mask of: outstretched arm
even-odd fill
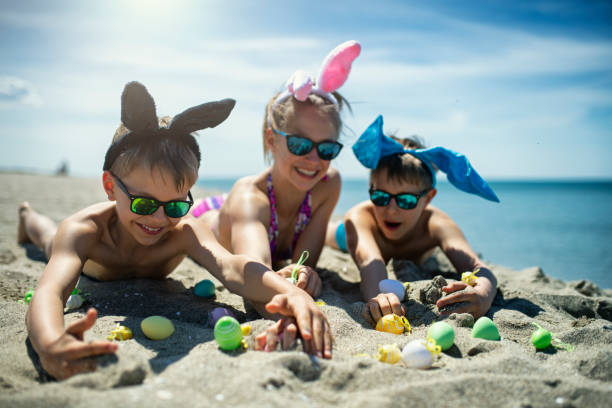
[[[447,294],[437,302],[437,308],[443,308],[456,303],[458,307],[449,312],[443,312],[443,314],[454,313],[470,313],[477,318],[485,314],[489,309],[494,299],[497,287],[497,280],[493,274],[472,249],[457,224],[445,214],[441,212],[432,217],[431,221],[432,233],[438,241],[441,248],[445,253],[459,274],[463,272],[479,269],[475,286],[470,286],[463,282],[455,282],[442,288]]]
[[[383,315],[394,313],[398,315],[404,315],[405,311],[396,295],[392,293],[379,293],[379,282],[388,277],[386,264],[375,236],[375,221],[364,204],[360,204],[348,212],[344,220],[347,239],[347,247],[360,272],[361,278],[360,287],[363,299],[367,302],[362,311],[362,316],[373,326]]]
[[[292,316],[297,320],[297,324],[307,351],[329,358],[331,357],[331,332],[326,318],[308,294],[295,286],[263,264],[252,259],[245,255],[234,255],[221,246],[209,230],[202,228],[194,228],[197,224],[186,222],[184,228],[182,236],[186,239],[187,249],[187,254],[196,260],[224,284],[229,290],[246,298],[256,303],[264,303],[269,302],[277,295],[284,295],[281,307],[266,307],[270,313],[279,313]]]
[[[77,282],[85,260],[85,254],[94,237],[90,227],[67,220],[60,225],[53,243],[53,253],[37,286],[26,316],[26,323],[30,339],[34,348],[39,355],[42,366],[49,374],[58,379],[64,379],[80,372],[95,370],[95,361],[85,358],[102,354],[115,353],[117,344],[105,341],[87,343],[83,341],[83,333],[94,325],[97,315],[96,309],[90,309],[86,316],[64,328],[63,308],[66,301]]]

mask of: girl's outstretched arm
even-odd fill
[[[220,245],[210,230],[202,228],[197,228],[197,223],[191,220],[184,223],[181,235],[186,247],[187,254],[193,258],[224,284],[230,291],[257,303],[268,303],[277,295],[283,295],[283,300],[280,307],[267,311],[294,317],[305,344],[306,350],[321,356],[331,357],[331,333],[328,322],[325,316],[307,293],[295,286],[263,264],[245,255],[236,255],[232,254]]]

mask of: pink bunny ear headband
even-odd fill
[[[271,107],[273,107],[283,102],[292,96],[299,101],[305,101],[312,92],[326,99],[338,107],[338,102],[332,93],[341,87],[347,79],[351,69],[352,62],[359,56],[361,49],[361,45],[357,42],[352,40],[343,43],[334,48],[326,57],[322,63],[316,84],[310,75],[304,71],[298,70],[290,77],[286,84],[288,89],[278,95]]]

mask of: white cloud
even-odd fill
[[[0,76],[0,107],[7,107],[19,104],[38,107],[43,105],[43,100],[36,88],[33,84],[25,80],[16,77],[6,76]]]

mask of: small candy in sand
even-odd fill
[[[379,361],[390,364],[395,364],[401,360],[401,352],[399,348],[395,343],[390,345],[379,345],[378,352],[376,357]]]
[[[477,338],[488,340],[500,340],[500,335],[498,329],[491,319],[485,316],[482,316],[476,321],[472,330],[472,337]]]
[[[215,295],[215,288],[214,284],[211,280],[205,279],[196,284],[194,288],[194,294],[197,296],[202,297],[209,298]]]
[[[413,340],[404,346],[401,356],[405,364],[409,367],[423,369],[431,367],[435,356],[440,354],[441,350],[440,346],[436,344],[435,340],[428,338],[426,341],[422,340]]]
[[[384,279],[379,282],[379,291],[382,293],[393,293],[399,298],[400,302],[404,300],[406,292],[406,286],[397,280],[391,279]]]
[[[109,340],[116,340],[121,341],[131,339],[133,336],[132,332],[128,327],[124,326],[121,326],[118,322],[116,326],[109,334],[106,339]]]
[[[395,314],[389,314],[384,316],[378,321],[376,326],[376,330],[383,332],[387,332],[395,334],[402,334],[404,331],[409,332],[411,331],[411,327],[407,319],[403,316],[399,316]]]
[[[25,294],[23,301],[26,303],[30,303],[31,300],[34,294],[34,290],[33,289],[29,289]]]
[[[235,318],[228,316],[222,316],[216,323],[214,329],[214,336],[220,348],[223,350],[229,351],[237,349],[242,344],[242,331],[239,323]]]
[[[441,321],[433,324],[429,329],[427,334],[428,338],[435,340],[436,344],[440,346],[442,350],[446,350],[450,348],[454,343],[455,334],[453,328],[450,324]]]
[[[141,321],[141,328],[146,337],[153,340],[162,340],[167,338],[172,335],[175,329],[174,326],[170,320],[162,316],[151,316]]]
[[[475,286],[478,277],[476,275],[480,270],[479,268],[473,271],[467,271],[462,273],[461,278],[461,280],[465,283],[470,286]]]

